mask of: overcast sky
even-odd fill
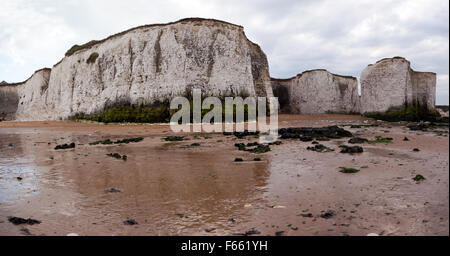
[[[188,17],[198,17],[219,19],[244,26],[248,38],[259,44],[268,56],[272,77],[283,78],[290,77],[309,69],[324,68],[334,73],[359,77],[363,69],[369,64],[386,57],[403,56],[411,61],[414,70],[437,72],[437,104],[449,104],[449,0],[418,0],[400,1],[396,0],[340,1],[274,0],[270,1],[244,0],[215,1],[207,0],[166,0],[162,1],[132,0],[117,1],[113,0],[0,0],[0,81],[15,82],[26,80],[35,70],[45,67],[51,67],[63,57],[66,50],[75,44],[81,44],[94,39],[100,39],[135,26],[146,24],[171,22]]]

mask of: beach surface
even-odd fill
[[[334,151],[321,153],[309,150],[313,142],[303,142],[297,139],[280,139],[282,145],[270,145],[271,152],[258,154],[237,150],[236,143],[250,143],[260,141],[254,136],[238,137],[215,133],[173,133],[169,125],[98,124],[74,122],[0,122],[0,235],[25,235],[64,236],[71,233],[86,236],[104,235],[109,236],[237,235],[301,236],[306,235],[335,236],[365,236],[372,233],[382,236],[419,235],[449,235],[449,148],[448,127],[424,131],[413,131],[401,124],[378,122],[378,126],[369,126],[376,121],[353,115],[279,115],[279,127],[318,127],[338,125],[356,136],[374,140],[377,136],[393,138],[390,143],[358,144],[365,150],[361,154],[341,154],[339,145],[349,145],[349,137],[319,142]],[[103,144],[92,145],[88,143],[107,140],[113,141],[141,137],[142,141],[133,143]],[[39,224],[14,224],[9,221],[10,216],[38,220]],[[55,150],[56,145],[75,143],[75,148]],[[359,169],[358,173],[342,173],[340,167]],[[184,136],[183,141],[166,141],[167,136]],[[107,156],[115,153],[127,156],[126,160]],[[418,182],[412,179],[421,174],[426,179]],[[242,158],[243,162],[235,162],[235,158]]]

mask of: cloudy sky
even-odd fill
[[[447,0],[365,0],[359,1],[313,0],[200,0],[196,1],[176,0],[152,1],[144,0],[64,0],[0,0],[0,81],[16,82],[26,80],[35,70],[45,67],[50,67],[61,59],[72,45],[84,43],[93,39],[101,39],[129,28],[145,24],[169,22],[188,17],[216,18],[244,26],[247,36],[253,41],[259,44],[268,56],[272,76],[280,78],[290,77],[309,69],[324,68],[334,73],[359,77],[362,71],[367,65],[385,57],[402,56],[410,60],[414,69],[420,71],[431,71],[437,73],[437,104],[449,104],[449,4]]]

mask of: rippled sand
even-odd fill
[[[295,140],[283,140],[283,145],[271,146],[272,152],[258,155],[236,150],[234,143],[258,141],[256,138],[239,139],[221,134],[184,134],[189,140],[178,142],[166,142],[163,138],[173,134],[168,125],[106,125],[66,122],[0,122],[0,235],[26,235],[22,228],[27,228],[32,235],[65,235],[71,233],[82,235],[230,235],[244,233],[252,228],[264,235],[272,235],[283,230],[282,235],[366,235],[373,232],[382,235],[449,235],[449,148],[448,129],[442,133],[409,131],[406,127],[387,124],[381,126],[355,129],[344,127],[357,135],[371,139],[377,136],[393,137],[394,143],[363,145],[365,152],[357,155],[339,154],[338,145],[346,143],[348,139],[333,140],[321,143],[337,151],[328,153],[319,153],[305,150],[312,143]],[[336,124],[362,123],[366,120],[358,116],[332,115],[301,116],[297,115],[282,115],[279,119],[280,127],[321,126]],[[107,139],[113,140],[143,136],[143,142],[117,145],[88,145],[93,141]],[[15,226],[7,220],[8,215],[41,220],[41,224]],[[54,150],[54,146],[72,142],[77,144],[76,149]],[[339,173],[339,167],[353,167],[362,170],[355,174]],[[127,162],[106,156],[109,152],[128,156]],[[336,214],[327,220],[319,216],[330,209]],[[427,179],[417,185],[412,179],[418,173]],[[134,219],[139,225],[123,225],[127,219]],[[121,193],[106,193],[111,188],[119,189]],[[236,157],[244,158],[244,163],[234,163]],[[260,162],[252,161],[256,157],[262,158]],[[413,152],[412,148],[419,148],[421,152]],[[297,216],[310,213],[312,217]],[[190,145],[194,143],[199,143],[198,148]],[[410,141],[402,141],[406,135]]]

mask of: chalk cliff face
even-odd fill
[[[0,88],[0,116],[4,118],[6,120],[10,120],[14,119],[15,114],[17,110],[18,104],[18,99],[19,99],[17,91],[17,86],[15,85],[1,85]]]
[[[15,118],[19,120],[57,120],[66,119],[78,114],[92,114],[100,112],[108,107],[123,103],[135,105],[149,105],[170,101],[173,97],[190,95],[193,88],[201,88],[204,96],[272,96],[267,58],[259,46],[249,41],[246,37],[242,27],[221,21],[201,19],[186,19],[174,23],[139,27],[113,36],[67,56],[50,71],[48,84],[39,72],[16,90],[21,100]]]
[[[275,96],[279,97],[280,107],[283,112],[299,114],[313,114],[336,113],[359,113],[359,105],[358,84],[356,78],[336,75],[324,70],[311,70],[298,75],[290,79],[272,79],[272,85]]]
[[[240,96],[279,97],[281,112],[297,114],[352,113],[365,113],[383,112],[408,106],[421,107],[431,110],[435,109],[436,89],[436,73],[418,72],[411,69],[409,60],[399,57],[385,59],[367,67],[362,73],[361,78],[362,97],[358,96],[358,87],[357,78],[337,75],[324,70],[310,70],[289,79],[278,79],[270,78],[267,57],[259,46],[249,41],[245,35],[243,27],[218,20],[191,18],[172,23],[141,26],[109,37],[100,41],[92,41],[85,45],[72,48],[61,61],[51,69],[44,69],[37,71],[26,82],[15,84],[0,83],[0,115],[8,120],[32,121],[45,120],[63,120],[78,115],[96,114],[117,105],[149,106],[168,102],[177,96],[190,96],[193,88],[201,89],[204,97],[211,96],[223,97],[230,96]]]
[[[21,119],[35,119],[32,115],[36,113],[41,113],[45,107],[45,103],[43,100],[43,96],[47,88],[51,70],[46,68],[37,71],[27,80],[21,83],[9,84],[0,86],[0,116],[4,116],[6,120]],[[38,112],[35,111],[36,108]]]
[[[436,74],[428,72],[417,72],[411,69],[410,62],[403,58],[399,57],[380,60],[376,64],[370,65],[362,72],[361,79],[361,99],[362,113],[374,113],[378,112],[382,113],[392,109],[401,109],[406,107],[417,106],[426,108],[432,111],[435,107],[436,93]]]

